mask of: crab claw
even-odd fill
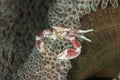
[[[81,45],[78,40],[74,37],[68,36],[67,39],[70,40],[70,41],[75,49],[66,49],[56,57],[59,59],[63,59],[67,60],[76,58],[81,52],[81,47],[82,49]]]
[[[40,46],[41,42],[40,40],[36,40],[36,47],[39,51],[40,50]]]
[[[79,48],[79,52],[73,49],[67,49],[58,55],[57,58],[60,59],[68,60],[76,58],[78,55],[79,57],[79,55],[81,52],[81,48]]]
[[[41,52],[45,52],[44,46],[44,42],[43,42],[40,40],[36,40],[36,46],[37,50],[39,50]]]
[[[45,51],[44,46],[44,42],[42,41],[42,37],[48,37],[52,34],[51,30],[47,29],[41,32],[36,35],[36,41],[35,45],[36,43],[36,47],[40,52],[44,52]]]
[[[41,42],[42,43],[41,39],[43,36],[43,32],[41,32],[37,34],[36,37],[36,41],[35,45],[36,43],[36,47],[40,52],[41,47],[40,49]]]
[[[44,33],[42,32],[38,33],[36,36],[36,40],[39,40],[43,37]]]

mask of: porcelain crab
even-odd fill
[[[58,55],[57,54],[57,59],[63,59],[67,60],[76,58],[81,52],[81,49],[82,47],[80,43],[77,39],[78,38],[80,38],[88,41],[91,42],[91,40],[82,35],[79,34],[83,33],[81,34],[87,33],[93,31],[93,29],[85,30],[76,30],[78,29],[73,30],[64,26],[53,26],[52,29],[48,29],[43,31],[43,32],[38,33],[36,36],[36,48],[41,52],[45,52],[45,50],[44,45],[45,45],[43,41],[41,40],[43,36],[44,37],[49,37],[51,39],[56,40],[58,38],[64,38],[68,40],[73,44],[71,45],[75,48],[73,49],[68,48],[70,49],[66,49]]]

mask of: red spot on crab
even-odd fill
[[[41,42],[40,40],[36,40],[36,47],[39,51]]]
[[[76,49],[81,47],[79,41],[77,39],[73,38],[71,41],[72,44],[75,49],[76,47]]]
[[[36,35],[38,37],[42,37],[43,36],[43,32],[41,32]]]
[[[75,50],[73,49],[67,49],[67,53],[66,57],[71,57],[76,55],[77,54],[79,53]]]

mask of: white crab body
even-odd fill
[[[59,56],[58,54],[57,59],[62,59],[67,60],[76,58],[81,53],[81,49],[82,47],[80,43],[76,38],[80,38],[88,41],[91,42],[91,40],[82,35],[80,35],[80,33],[84,34],[82,33],[87,33],[93,31],[93,29],[85,30],[72,30],[63,26],[53,26],[53,30],[48,30],[50,29],[46,30],[45,30],[37,35],[36,36],[36,48],[41,52],[45,52],[44,44],[45,45],[43,40],[42,42],[42,37],[49,37],[51,39],[55,40],[59,38],[64,38],[70,41],[72,45],[74,48],[75,49],[72,49],[68,48],[63,51],[64,52],[59,53]]]

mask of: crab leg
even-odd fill
[[[66,32],[64,31],[69,31],[72,30],[63,26],[58,27],[60,26],[53,26],[53,29],[60,31]]]
[[[64,60],[72,59],[76,58],[81,52],[81,45],[78,40],[74,37],[70,36],[68,36],[67,39],[70,40],[70,41],[75,49],[66,49],[56,57],[59,59],[66,59]]]
[[[41,53],[41,51],[44,52],[45,51],[44,47],[44,43],[41,39],[43,38],[41,37],[48,37],[51,33],[51,31],[49,30],[44,30],[44,31],[37,34],[36,37],[36,47]]]

